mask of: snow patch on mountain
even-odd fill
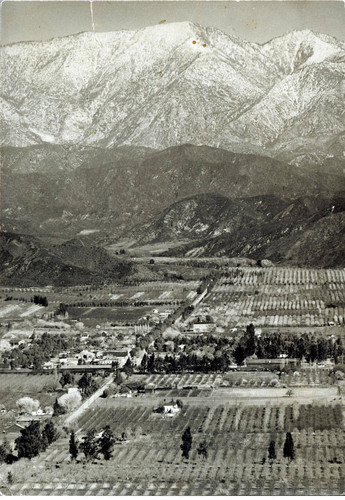
[[[152,26],[140,30],[99,33],[84,33],[42,42],[24,42],[1,47],[1,97],[2,145],[21,147],[47,142],[65,146],[74,145],[108,148],[123,145],[147,146],[160,149],[187,143],[213,146],[235,151],[275,156],[298,150],[298,156],[314,154],[321,156],[336,153],[333,139],[344,131],[343,99],[344,95],[345,44],[331,37],[306,30],[288,33],[262,45],[250,43],[212,28],[207,28],[188,22]]]

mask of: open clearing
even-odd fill
[[[15,372],[8,374],[0,373],[0,402],[7,410],[16,409],[16,402],[20,397],[28,396],[39,400],[43,409],[46,406],[52,406],[55,400],[57,394],[54,389],[57,384],[56,378],[54,375],[46,374],[39,375],[27,374],[17,374]],[[0,417],[0,426],[1,424],[1,415]]]
[[[83,321],[86,326],[93,326],[100,322],[105,322],[109,321],[118,322],[127,322],[134,323],[138,321],[151,313],[152,308],[148,307],[118,307],[114,308],[110,307],[98,307],[82,308],[77,307],[68,309],[70,319],[77,319]]]
[[[45,309],[42,306],[34,304],[28,303],[22,303],[12,304],[8,302],[4,302],[0,301],[0,319],[17,319],[18,317],[23,318],[29,317],[34,314]]]

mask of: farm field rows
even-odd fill
[[[192,296],[197,295],[195,291],[199,285],[199,281],[191,281],[180,283],[162,282],[145,282],[131,286],[113,286],[98,290],[92,290],[85,294],[85,299],[97,301],[107,300],[113,302],[126,302],[133,303],[143,301],[152,302],[163,301],[182,301]],[[67,289],[67,298],[70,294],[72,296],[75,294],[74,289],[69,293]]]
[[[68,305],[68,312],[70,319],[77,319],[83,321],[89,327],[93,327],[100,322],[134,323],[148,315],[166,313],[168,308],[171,312],[186,301],[192,301],[197,295],[197,291],[200,281],[196,280],[190,281],[175,282],[163,281],[159,282],[151,281],[138,283],[130,285],[105,285],[101,287],[84,286],[68,287],[63,289],[48,287],[44,289],[18,288],[2,288],[0,299],[0,321],[11,320],[23,321],[33,319],[35,315],[39,316],[56,311],[60,303]],[[44,294],[48,301],[48,307],[41,307],[31,302],[33,295],[38,292]],[[9,297],[13,300],[5,300]]]
[[[152,400],[138,406],[126,401],[103,400],[89,409],[78,421],[79,435],[92,427],[99,430],[108,423],[116,435],[132,430],[137,432],[136,436],[115,445],[114,457],[100,467],[94,464],[61,465],[59,469],[47,467],[41,473],[39,468],[48,463],[51,467],[65,456],[66,449],[60,441],[35,461],[36,475],[31,479],[18,481],[12,493],[61,495],[65,493],[83,495],[98,494],[112,494],[116,495],[137,494],[165,495],[208,494],[268,494],[343,494],[345,483],[345,433],[343,427],[343,411],[339,405],[282,405],[269,404],[260,406],[216,404],[206,399],[202,405],[185,404],[180,414],[172,418],[162,416],[151,412],[158,405]],[[183,460],[179,448],[182,432],[188,425],[192,429],[193,443],[189,461]],[[282,451],[286,431],[292,431],[296,455],[293,461],[284,458]],[[197,453],[197,445],[205,438],[208,444],[208,459],[203,459]],[[271,439],[275,439],[277,456],[276,460],[268,460],[267,455],[268,446]]]
[[[145,387],[162,388],[175,388],[180,389],[187,387],[209,388],[220,384],[223,377],[218,374],[199,374],[189,373],[184,375],[166,374],[136,375],[132,375],[128,381],[130,383],[137,383]]]
[[[243,268],[233,270],[228,272],[229,276],[220,278],[193,316],[209,314],[216,322],[218,318],[222,326],[243,327],[252,322],[259,327],[299,327],[335,325],[344,325],[345,319],[345,270],[316,270],[285,268],[271,268],[265,269]]]
[[[152,313],[152,307],[91,307],[87,308],[81,307],[68,308],[69,319],[78,319],[88,326],[93,326],[100,322],[106,322],[110,321],[115,322],[121,322],[136,323]]]
[[[201,281],[197,280],[179,282],[151,281],[137,283],[132,285],[105,285],[101,287],[85,286],[66,287],[62,289],[56,288],[39,289],[23,288],[2,288],[0,293],[4,296],[20,297],[30,299],[37,291],[47,296],[49,302],[57,303],[62,302],[69,303],[75,301],[90,300],[95,301],[128,302],[133,303],[137,301],[167,301],[174,300],[182,301],[193,296]]]
[[[8,319],[14,319],[23,318],[21,319],[29,318],[36,313],[44,311],[44,309],[42,306],[30,303],[19,302],[15,303],[0,301],[0,320],[5,318]]]

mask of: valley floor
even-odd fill
[[[198,266],[188,268],[189,279],[131,282],[95,286],[27,288],[2,288],[0,309],[2,350],[9,357],[17,351],[17,363],[21,363],[20,351],[27,352],[34,343],[63,336],[65,344],[64,353],[54,352],[47,363],[54,367],[36,374],[30,373],[30,367],[9,368],[0,375],[0,398],[5,410],[0,415],[0,428],[6,432],[18,419],[15,400],[26,395],[38,399],[43,408],[52,406],[56,398],[69,389],[59,387],[61,374],[69,369],[79,374],[74,383],[83,375],[79,359],[86,354],[88,362],[85,366],[104,383],[110,375],[117,380],[107,397],[98,397],[74,418],[62,419],[61,428],[68,423],[67,433],[32,460],[22,459],[12,465],[0,464],[0,492],[5,495],[121,495],[337,495],[345,493],[345,415],[343,350],[341,341],[345,336],[345,271],[289,268],[231,267],[209,268],[200,260],[199,265],[205,276],[195,275]],[[117,439],[110,461],[99,458],[87,462],[80,450],[77,462],[72,462],[69,453],[69,433],[73,428],[80,443],[87,431],[93,428],[99,433],[108,424]],[[281,352],[262,351],[260,356],[245,355],[244,363],[235,364],[235,348],[249,336],[250,322],[255,326],[255,347],[267,348],[279,337]],[[120,350],[124,351],[127,359],[131,350],[135,370],[120,379],[110,372],[112,362],[107,356]],[[223,354],[228,357],[226,369],[209,364],[206,371],[192,365],[193,359],[220,359]],[[182,434],[188,426],[192,431],[192,447],[188,461],[181,456]],[[163,405],[181,400],[181,408],[174,416],[153,411]],[[295,454],[293,461],[283,456],[283,447],[288,431],[292,436]],[[286,354],[288,342],[297,342],[305,349],[304,355]],[[35,306],[30,300],[34,293],[47,298],[48,306]],[[276,458],[269,460],[268,451],[271,441],[275,442]],[[197,453],[201,442],[206,442],[207,459]],[[97,365],[98,361],[110,363],[106,374],[100,375],[106,364]],[[311,360],[310,345],[320,349]],[[171,358],[177,363],[183,358],[186,365],[172,365]],[[178,274],[183,267],[177,263],[174,272]],[[157,362],[149,367],[149,358]]]

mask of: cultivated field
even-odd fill
[[[60,441],[36,460],[35,476],[28,478],[22,471],[22,479],[12,489],[12,493],[36,495],[41,491],[50,495],[73,494],[84,495],[127,494],[176,495],[217,494],[233,495],[306,494],[342,494],[345,486],[345,438],[342,409],[339,404],[301,404],[293,403],[281,405],[266,401],[259,405],[214,402],[209,398],[204,398],[201,403],[185,404],[180,414],[175,417],[164,417],[151,411],[160,403],[158,398],[133,401],[107,399],[90,408],[78,421],[79,435],[92,427],[100,429],[108,423],[116,435],[120,436],[124,431],[130,436],[127,441],[115,445],[114,456],[109,462],[102,462],[102,466],[94,464],[73,466],[60,464],[59,470],[51,467],[57,462],[61,462],[66,457],[67,441]],[[181,436],[187,425],[191,428],[193,439],[192,450],[188,461],[182,459],[180,450]],[[282,451],[286,431],[292,431],[296,455],[293,461],[284,458]],[[208,446],[208,459],[203,459],[197,453],[198,444],[205,439]],[[268,445],[273,438],[276,444],[277,460],[268,460]]]
[[[157,388],[174,388],[178,389],[189,388],[211,388],[219,385],[222,380],[222,376],[218,374],[197,374],[189,373],[184,375],[166,374],[136,375],[131,376],[127,383],[136,383],[142,386]]]
[[[0,301],[0,321],[4,319],[21,319],[29,318],[34,315],[38,313],[42,313],[45,308],[39,305],[28,303],[21,302],[17,303],[12,303],[8,301]]]
[[[118,438],[111,461],[98,460],[94,463],[69,463],[68,437],[61,438],[42,454],[31,461],[22,460],[12,466],[14,477],[11,494],[22,495],[252,495],[344,494],[345,490],[345,455],[344,402],[338,393],[337,380],[326,368],[304,365],[289,373],[253,372],[159,374],[133,375],[125,382],[134,391],[131,398],[111,396],[97,400],[73,424],[79,439],[94,426],[98,432],[108,423]],[[345,329],[345,271],[284,268],[248,268],[226,268],[226,275],[218,280],[188,319],[188,323],[208,315],[228,333],[232,327],[234,335],[250,323],[267,331],[288,333],[303,332],[340,335]],[[144,316],[174,310],[180,303],[194,300],[200,281],[174,283],[167,281],[110,286],[102,288],[74,287],[64,290],[46,290],[50,308],[61,302],[69,304],[70,319],[80,318],[86,324],[103,324],[109,321],[137,322]],[[8,375],[0,375],[0,399],[8,409],[15,408],[15,401],[25,394],[40,400],[42,407],[52,404],[57,394],[47,386],[54,386],[54,376],[24,376],[13,373],[8,389]],[[183,406],[181,412],[173,417],[156,413],[152,410],[172,400],[181,399]],[[182,459],[180,447],[182,434],[188,425],[192,429],[193,443],[189,460]],[[282,456],[286,432],[292,432],[296,459],[290,461]],[[1,307],[19,306],[30,312],[22,320],[29,320],[32,303],[3,302]],[[209,455],[205,460],[197,452],[198,445],[205,439]],[[277,456],[275,460],[268,460],[268,446],[274,439]],[[13,309],[6,309],[2,317],[3,325],[10,313]],[[7,474],[7,466],[2,466],[2,474]],[[124,440],[119,439],[123,432],[128,437]]]
[[[68,310],[70,319],[78,319],[84,322],[88,326],[94,326],[100,322],[128,323],[133,324],[139,322],[149,316],[166,312],[167,308],[172,312],[174,309],[187,300],[192,300],[197,294],[196,290],[199,285],[199,281],[190,281],[181,283],[161,282],[144,282],[137,285],[129,286],[113,286],[102,289],[83,291],[78,292],[76,287],[66,291],[66,296],[64,302],[69,305]],[[86,303],[90,307],[81,307]],[[82,295],[77,298],[76,293]]]
[[[197,295],[197,290],[200,284],[198,280],[176,282],[162,281],[149,281],[127,285],[106,285],[102,287],[86,286],[67,287],[62,289],[49,287],[41,289],[22,288],[2,288],[0,292],[0,321],[20,321],[29,320],[47,313],[54,313],[62,302],[67,305],[70,320],[77,319],[84,322],[86,326],[93,327],[100,322],[129,323],[135,323],[148,315],[166,313],[167,308],[172,311],[185,302],[193,300]],[[43,294],[48,299],[48,307],[38,306],[30,302],[35,293]],[[4,300],[8,297],[13,300]]]
[[[69,319],[77,319],[81,321],[86,325],[90,327],[103,322],[121,322],[133,324],[137,323],[148,315],[151,315],[152,307],[91,307],[87,308],[79,307],[68,308]]]
[[[80,287],[80,291],[75,287],[66,289],[66,297],[76,297],[76,292],[81,293],[85,300],[102,301],[110,301],[116,303],[120,303],[127,302],[131,304],[144,301],[149,303],[156,302],[183,301],[192,293],[196,290],[199,285],[199,281],[189,281],[181,283],[164,282],[164,281],[157,282],[144,282],[129,286],[121,286],[115,285],[94,289],[95,288],[85,290]]]
[[[266,269],[250,268],[228,270],[229,276],[221,278],[216,284],[197,310],[194,315],[208,314],[223,326],[238,327],[243,327],[252,322],[255,326],[272,327],[317,327],[331,325],[344,325],[345,317],[345,270],[326,270],[287,268],[270,268]]]
[[[189,281],[178,282],[164,281],[148,281],[126,286],[122,285],[105,285],[101,287],[95,286],[81,286],[65,287],[62,289],[49,287],[44,289],[18,288],[2,288],[0,291],[2,299],[8,296],[29,299],[36,293],[47,296],[48,302],[52,302],[56,303],[61,302],[69,303],[83,300],[120,302],[125,301],[132,303],[139,301],[156,301],[173,300],[182,301],[192,292],[196,290],[200,283],[197,279]],[[4,305],[12,305],[11,303],[5,302]]]
[[[15,372],[8,374],[0,373],[0,403],[8,410],[16,408],[16,402],[20,397],[28,396],[39,400],[43,409],[46,406],[52,406],[56,398],[55,387],[60,387],[54,375],[50,375],[44,374],[40,375],[24,374],[16,374]]]

